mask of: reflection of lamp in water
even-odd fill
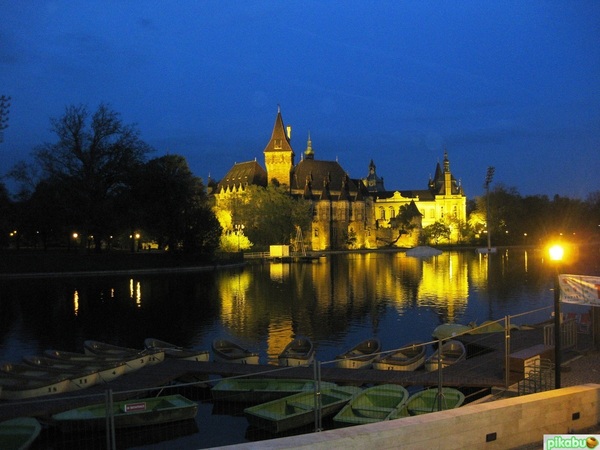
[[[555,268],[556,270],[554,284],[554,321],[555,367],[555,388],[557,389],[561,387],[561,342],[560,295],[560,282],[559,278],[560,272],[560,264],[563,259],[564,253],[563,247],[559,245],[553,245],[549,250],[550,259],[555,263]]]

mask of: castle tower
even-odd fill
[[[290,185],[290,175],[294,165],[294,159],[295,155],[290,144],[291,134],[291,127],[285,128],[283,122],[279,105],[278,111],[271,138],[264,150],[265,160],[265,164],[267,172],[268,182],[283,185]]]

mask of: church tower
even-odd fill
[[[265,164],[267,172],[268,182],[271,183],[290,186],[291,182],[291,172],[294,166],[294,159],[295,155],[290,144],[291,134],[291,126],[285,128],[283,122],[279,105],[278,111],[271,138],[264,150],[265,160]]]

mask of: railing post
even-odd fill
[[[508,390],[510,383],[510,316],[506,315],[505,318],[505,386]]]
[[[113,394],[111,389],[105,390],[105,406],[106,418],[105,416],[106,424],[106,448],[109,450],[116,450],[116,442],[114,421],[113,400]]]
[[[322,431],[322,421],[321,382],[321,366],[319,361],[315,361],[314,366],[315,393],[314,402],[315,420],[315,432],[319,432]]]
[[[438,377],[437,410],[442,412],[443,404],[443,388],[442,365],[442,347],[443,343],[441,338],[438,341]]]

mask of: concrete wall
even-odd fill
[[[600,423],[600,384],[588,384],[490,402],[464,406],[455,410],[445,411],[368,425],[344,428],[292,437],[242,444],[229,447],[240,449],[339,449],[387,449],[391,448],[414,449],[509,449],[532,443],[542,443],[544,434],[560,434],[575,433]]]

